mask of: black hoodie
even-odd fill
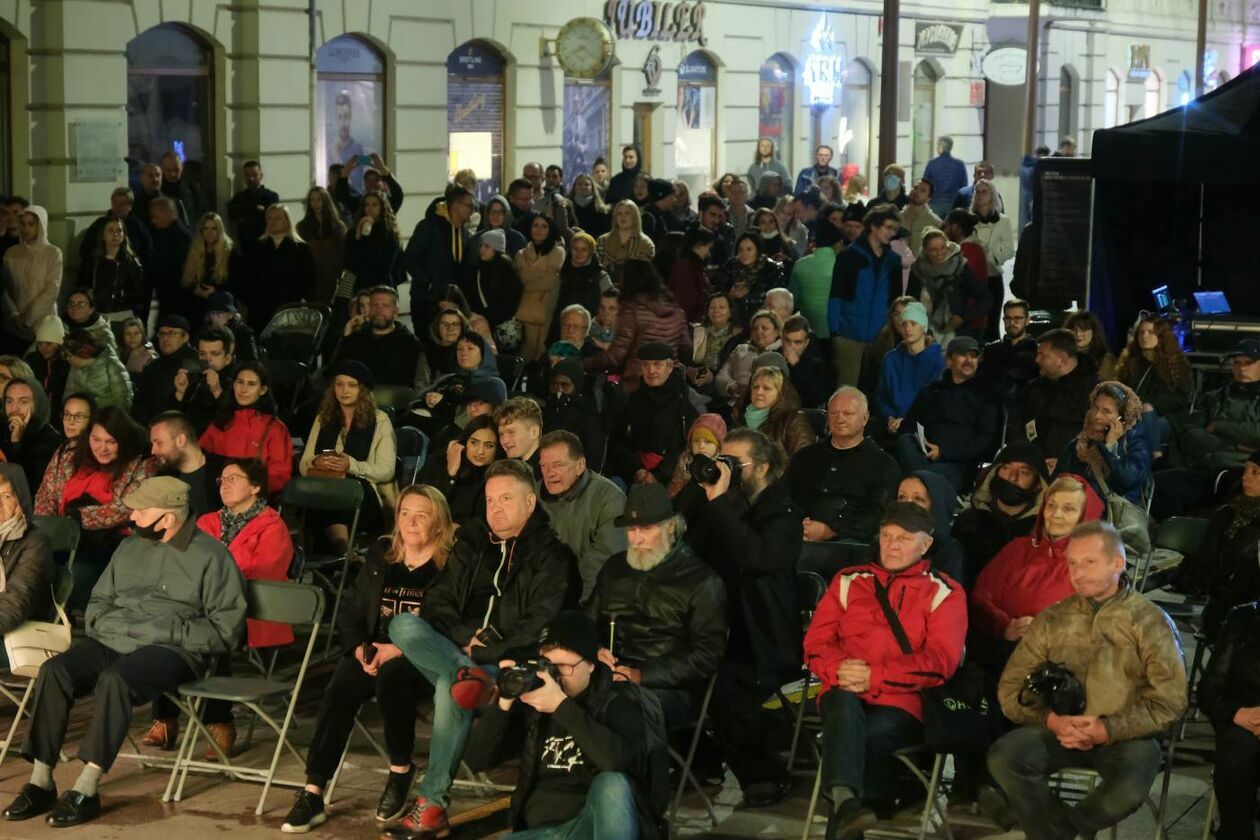
[[[642,154],[636,145],[636,165],[629,170],[623,167],[622,171],[613,176],[609,183],[605,197],[605,202],[611,207],[615,206],[617,202],[626,199],[634,200],[633,191],[635,180],[642,170]]]
[[[6,420],[0,432],[0,449],[8,462],[20,466],[24,473],[29,487],[39,487],[47,466],[57,448],[64,442],[64,437],[50,424],[51,410],[48,398],[40,384],[33,380],[19,377],[11,380],[4,387],[5,396],[12,384],[26,384],[32,391],[34,404],[31,418],[18,441],[12,439],[10,426]]]

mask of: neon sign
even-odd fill
[[[842,48],[837,47],[834,36],[834,31],[825,15],[819,19],[808,42],[813,52],[806,57],[803,65],[802,78],[808,94],[808,100],[811,105],[829,105],[833,103],[835,91],[841,85],[845,62]]]

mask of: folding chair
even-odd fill
[[[342,594],[345,587],[349,569],[349,560],[355,541],[364,491],[361,482],[351,479],[316,478],[305,476],[296,476],[284,488],[281,495],[281,514],[286,506],[323,512],[353,511],[345,555],[305,555],[303,572],[310,572],[313,578],[334,593],[334,605],[331,617],[325,654],[330,651]],[[335,587],[330,575],[335,573],[337,577]]]
[[[698,714],[694,724],[694,731],[685,759],[671,745],[668,750],[670,758],[680,767],[680,776],[678,786],[669,812],[668,823],[673,826],[676,813],[689,780],[696,792],[702,797],[712,825],[716,828],[719,823],[711,800],[693,774],[691,769],[699,741],[703,733],[709,707],[715,687],[717,674],[715,673],[708,682]],[[688,728],[690,724],[678,729]]]
[[[267,359],[265,363],[271,382],[271,387],[277,395],[277,399],[282,416],[286,421],[291,420],[307,387],[310,369],[305,362],[281,358]],[[291,394],[287,401],[280,398],[286,394]]]
[[[797,566],[798,570],[814,572],[822,577],[824,581],[830,581],[839,570],[866,562],[870,558],[871,546],[861,541],[846,539],[820,542],[804,542]]]
[[[801,611],[802,635],[807,631],[818,604],[825,594],[828,583],[815,572],[801,570],[796,573],[798,603]],[[801,697],[795,716],[793,731],[787,762],[788,771],[795,771],[797,750],[801,732],[805,722],[806,710],[810,700],[809,695],[811,684],[815,682],[812,672],[805,667]],[[777,692],[786,709],[790,702],[781,689]]]
[[[23,679],[10,674],[0,680],[0,693],[16,705],[17,709],[0,752],[0,765],[2,765],[13,743],[17,728],[25,713],[35,682],[35,678]],[[68,567],[57,567],[52,585],[52,596],[60,621],[64,624],[70,624],[63,608],[70,596],[74,584],[72,573]],[[68,520],[75,525],[74,541],[77,545],[78,531],[77,523]]]
[[[404,470],[398,474],[400,486],[405,486],[416,483],[420,471],[426,463],[429,445],[429,438],[421,430],[408,426],[396,428],[396,438],[397,454],[403,463]],[[410,476],[404,483],[403,478]]]
[[[372,388],[372,394],[377,406],[383,410],[389,409],[395,417],[407,416],[411,403],[417,398],[418,393],[415,389],[404,386],[381,385]]]
[[[821,408],[805,408],[803,411],[815,436],[821,439],[826,438],[828,433],[827,422],[827,414],[825,409]]]
[[[496,363],[500,377],[506,386],[506,390],[510,393],[516,390],[526,363],[522,357],[513,355],[497,354]]]
[[[226,774],[239,781],[263,782],[255,815],[262,816],[266,799],[272,785],[302,788],[306,782],[275,779],[275,774],[281,754],[286,747],[304,766],[304,758],[289,741],[288,734],[323,619],[325,600],[323,590],[313,586],[289,582],[249,581],[247,587],[248,617],[260,620],[310,626],[310,634],[299,669],[293,683],[262,677],[212,677],[179,686],[179,696],[189,702],[189,725],[184,734],[162,801],[180,801],[190,769]],[[244,705],[278,735],[269,766],[265,769],[234,764],[217,746],[199,716],[205,702],[211,699]],[[288,697],[283,722],[278,722],[262,708],[261,702],[277,697]],[[219,761],[206,761],[193,758],[199,736],[205,734]]]
[[[81,534],[81,528],[78,522],[71,517],[57,516],[34,516],[35,526],[49,537],[54,554],[65,552],[68,556],[66,568],[72,570]]]

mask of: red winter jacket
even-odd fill
[[[200,445],[203,450],[228,458],[258,458],[266,465],[269,477],[267,491],[269,495],[278,494],[291,478],[293,465],[293,448],[291,435],[283,421],[271,415],[260,413],[253,409],[237,409],[226,429],[221,429],[214,423],[210,424],[200,438]]]
[[[285,581],[294,553],[293,545],[287,527],[275,509],[267,507],[246,525],[227,547],[246,580],[262,580]],[[287,624],[260,621],[247,618],[247,638],[249,647],[256,648],[291,644],[294,639],[292,628]],[[222,531],[220,510],[202,515],[197,521],[197,526],[215,539],[221,539]]]
[[[870,665],[870,689],[858,697],[867,703],[901,708],[921,720],[920,690],[940,685],[953,675],[962,657],[967,625],[965,594],[960,586],[942,573],[934,570],[926,559],[895,574],[875,562],[837,573],[817,609],[804,640],[805,662],[823,684],[823,693],[836,688],[838,667],[846,659],[859,659]],[[875,595],[876,580],[888,589],[889,598],[913,650],[910,654],[903,654]]]
[[[1008,624],[1015,618],[1038,615],[1041,611],[1075,593],[1068,572],[1065,553],[1069,537],[1051,540],[1043,534],[1046,493],[1031,534],[1013,539],[986,565],[977,578],[970,596],[970,619],[976,632],[994,639],[1001,639]],[[1064,474],[1077,480],[1085,489],[1086,499],[1081,522],[1099,520],[1106,510],[1103,501],[1082,476],[1071,474]]]

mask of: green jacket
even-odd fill
[[[199,655],[229,653],[241,644],[245,629],[246,604],[244,579],[227,547],[198,528],[190,517],[170,542],[159,542],[132,535],[120,544],[93,590],[85,614],[87,636],[124,655],[148,645],[172,646],[195,666]]]
[[[797,309],[809,321],[813,335],[826,341],[832,335],[828,323],[828,301],[830,297],[833,271],[837,255],[833,247],[821,247],[794,264],[789,283],[789,290],[793,295]]]
[[[578,480],[568,493],[560,497],[555,497],[544,491],[541,497],[542,504],[560,541],[570,547],[577,557],[578,569],[583,582],[582,601],[589,597],[604,563],[611,555],[626,550],[626,531],[614,525],[614,519],[622,515],[626,501],[625,493],[610,480],[588,469]]]
[[[107,347],[86,366],[78,367],[71,365],[65,387],[64,394],[71,394],[80,392],[89,393],[95,397],[98,407],[115,406],[129,410],[132,402],[133,390],[131,381],[126,369],[112,348]]]
[[[1232,382],[1227,386],[1207,392],[1203,395],[1200,407],[1192,416],[1180,440],[1181,448],[1191,466],[1218,469],[1241,467],[1246,461],[1252,449],[1260,449],[1260,382],[1244,383]],[[1245,447],[1248,451],[1239,451],[1238,445]]]
[[[998,698],[1007,717],[1018,725],[1043,726],[1048,712],[1042,705],[1023,706],[1018,699],[1026,676],[1046,661],[1064,663],[1085,687],[1086,715],[1102,717],[1112,743],[1149,737],[1168,729],[1187,709],[1187,681],[1180,638],[1169,617],[1158,607],[1125,585],[1118,594],[1098,610],[1084,597],[1075,594],[1039,613],[1007,662],[998,686]]]

